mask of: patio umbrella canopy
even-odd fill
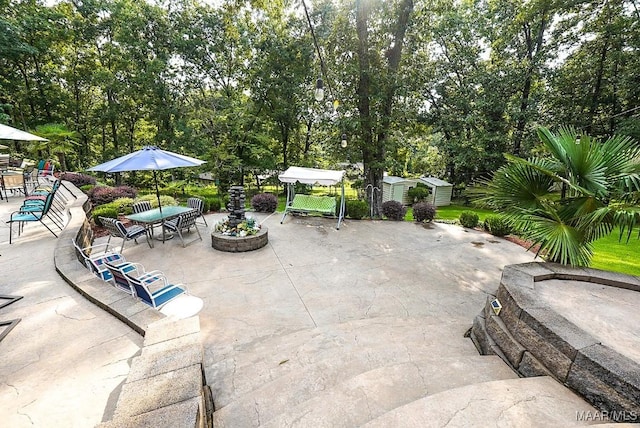
[[[49,141],[49,140],[9,126],[8,125],[0,124],[0,139],[5,140],[33,141]]]
[[[154,180],[159,207],[161,211],[160,195],[157,180],[156,171],[184,167],[190,167],[199,166],[207,162],[195,158],[160,149],[154,146],[145,146],[142,149],[104,163],[88,169],[88,171],[92,171],[112,173],[130,171],[153,171]]]

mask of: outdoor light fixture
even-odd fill
[[[502,308],[502,306],[497,298],[493,300],[492,300],[490,304],[496,316],[498,316],[499,315]]]
[[[318,78],[316,82],[316,88],[314,93],[314,97],[316,101],[321,102],[324,98],[324,86],[322,78]]]
[[[344,132],[341,137],[341,146],[342,148],[346,148],[347,146],[347,136]]]
[[[580,145],[581,135],[578,134],[576,137],[576,145]]]

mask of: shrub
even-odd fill
[[[208,206],[208,210],[218,212],[221,210],[221,203],[219,198],[215,197],[208,197],[205,199],[205,203],[208,203],[209,207]]]
[[[82,173],[64,172],[60,178],[70,182],[79,188],[86,185],[95,185],[97,180],[93,177]]]
[[[276,210],[278,201],[277,197],[273,194],[269,193],[260,193],[252,197],[251,201],[251,205],[255,211],[260,212],[273,212]]]
[[[511,228],[504,217],[499,215],[490,215],[485,219],[484,224],[484,229],[490,233],[495,236],[501,237],[507,235],[511,233]]]
[[[382,214],[390,220],[399,221],[403,221],[406,211],[405,207],[400,202],[396,201],[387,201],[382,204]]]
[[[357,219],[361,219],[369,215],[370,208],[366,201],[358,200],[346,200],[346,213],[350,218]]]
[[[426,202],[420,202],[413,205],[413,216],[415,221],[420,222],[431,222],[435,218],[436,210],[435,206],[430,203]]]
[[[126,215],[133,214],[133,207],[134,199],[124,197],[126,198],[119,198],[106,205],[113,206],[117,209],[119,213]]]
[[[147,194],[135,199],[135,202],[144,201],[149,201],[153,209],[158,207],[158,200],[156,194]],[[160,195],[160,199],[162,206],[166,206],[177,205],[176,199],[171,196],[165,195]]]
[[[98,217],[105,217],[117,219],[118,217],[118,208],[114,205],[106,204],[101,206],[94,208],[92,212],[92,216],[95,224],[103,226]]]
[[[478,215],[475,212],[471,211],[463,211],[460,215],[459,220],[462,226],[468,228],[474,228],[478,225],[479,219]]]
[[[410,199],[415,202],[425,201],[429,196],[429,188],[422,183],[418,183],[415,187],[409,189],[407,193]]]
[[[88,196],[94,206],[102,205],[113,201],[119,198],[127,197],[130,198],[135,198],[137,194],[137,190],[129,186],[107,187],[109,186],[96,186],[88,192]]]
[[[80,190],[86,194],[87,194],[96,186],[88,184],[87,184],[80,187],[79,188]]]

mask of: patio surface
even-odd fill
[[[144,243],[126,243],[124,253],[128,260],[142,263],[148,269],[161,269],[171,281],[186,283],[190,293],[205,300],[200,315],[201,336],[205,350],[205,371],[216,402],[241,409],[245,393],[266,388],[277,379],[272,367],[261,369],[265,355],[277,359],[276,366],[284,368],[305,361],[348,358],[354,341],[378,340],[369,352],[369,357],[406,339],[428,341],[424,348],[433,361],[433,351],[444,349],[445,358],[460,358],[454,365],[460,367],[465,358],[493,358],[478,356],[470,340],[462,336],[484,304],[488,295],[496,291],[504,265],[532,261],[534,256],[515,244],[484,233],[444,224],[421,225],[404,222],[372,221],[346,221],[337,232],[334,220],[308,217],[288,217],[282,226],[279,215],[254,215],[269,231],[269,245],[250,253],[222,253],[212,248],[208,230],[227,214],[207,215],[208,228],[200,227],[203,239],[183,248],[179,239],[156,243],[152,250]],[[110,418],[119,387],[128,374],[128,360],[136,354],[143,339],[125,325],[82,298],[55,273],[52,260],[56,239],[40,225],[26,225],[25,234],[9,247],[7,215],[22,199],[14,198],[0,204],[0,267],[3,271],[0,293],[26,296],[21,300],[0,310],[0,320],[23,319],[0,343],[3,364],[0,368],[0,403],[8,426],[91,426]],[[505,366],[491,366],[484,381],[515,378]],[[303,367],[301,378],[287,377],[287,385],[309,378],[309,367]],[[216,426],[245,426],[221,415]],[[244,363],[244,377],[234,371]],[[190,241],[197,236],[194,232],[185,238]],[[276,416],[273,427],[280,425]]]

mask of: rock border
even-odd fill
[[[470,336],[482,355],[497,354],[522,377],[529,377],[549,375],[576,392],[596,408],[607,413],[610,419],[620,422],[635,421],[640,413],[640,364],[611,349],[549,307],[537,296],[536,283],[553,279],[588,282],[640,292],[640,277],[586,268],[574,268],[551,263],[532,262],[505,267],[496,295],[488,298],[482,313],[475,318]],[[499,315],[495,315],[491,303],[496,297],[502,305]]]

